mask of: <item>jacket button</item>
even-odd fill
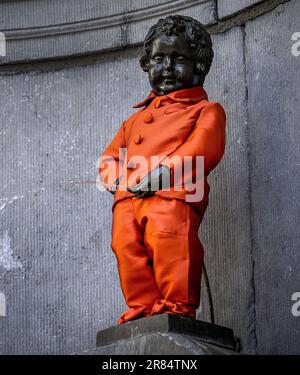
[[[136,144],[140,144],[142,142],[142,138],[140,134],[138,134],[135,136],[135,140],[134,140]]]
[[[153,117],[151,113],[150,112],[146,112],[143,116],[143,119],[145,123],[151,123],[153,121]]]

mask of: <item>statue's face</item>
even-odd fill
[[[196,62],[194,50],[189,46],[185,38],[180,35],[176,36],[176,35],[167,36],[163,34],[153,42],[149,60],[149,72],[148,70],[149,81],[152,88],[158,95],[163,95],[175,91],[195,86],[198,81],[198,76],[195,71]]]

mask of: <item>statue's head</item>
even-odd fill
[[[140,58],[140,64],[143,70],[148,73],[149,81],[152,88],[158,95],[162,95],[179,90],[192,87],[198,85],[203,86],[204,80],[210,69],[214,55],[213,51],[211,38],[209,34],[201,23],[191,17],[175,15],[161,19],[154,25],[149,30],[144,40],[142,56]]]

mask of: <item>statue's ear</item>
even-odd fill
[[[205,65],[203,63],[197,62],[196,64],[196,68],[197,72],[201,75],[204,75],[205,71]]]
[[[200,78],[200,76],[198,72],[197,71],[194,75],[193,84],[195,85],[199,84]]]
[[[149,67],[146,61],[146,57],[145,55],[141,57],[139,61],[141,67],[144,72],[148,72],[149,71]]]
[[[198,84],[204,81],[206,75],[205,72],[205,65],[203,63],[197,62],[196,65],[194,76],[194,84]]]

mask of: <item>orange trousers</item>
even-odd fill
[[[172,313],[195,318],[197,309],[200,303],[200,293],[203,257],[203,248],[198,236],[198,229],[202,219],[194,207],[182,200],[162,198],[156,195],[145,198],[132,197],[119,201],[113,209],[112,238],[111,247],[117,258],[118,268],[122,291],[126,302],[129,307],[120,317],[117,321],[118,325],[134,319],[164,313]]]

